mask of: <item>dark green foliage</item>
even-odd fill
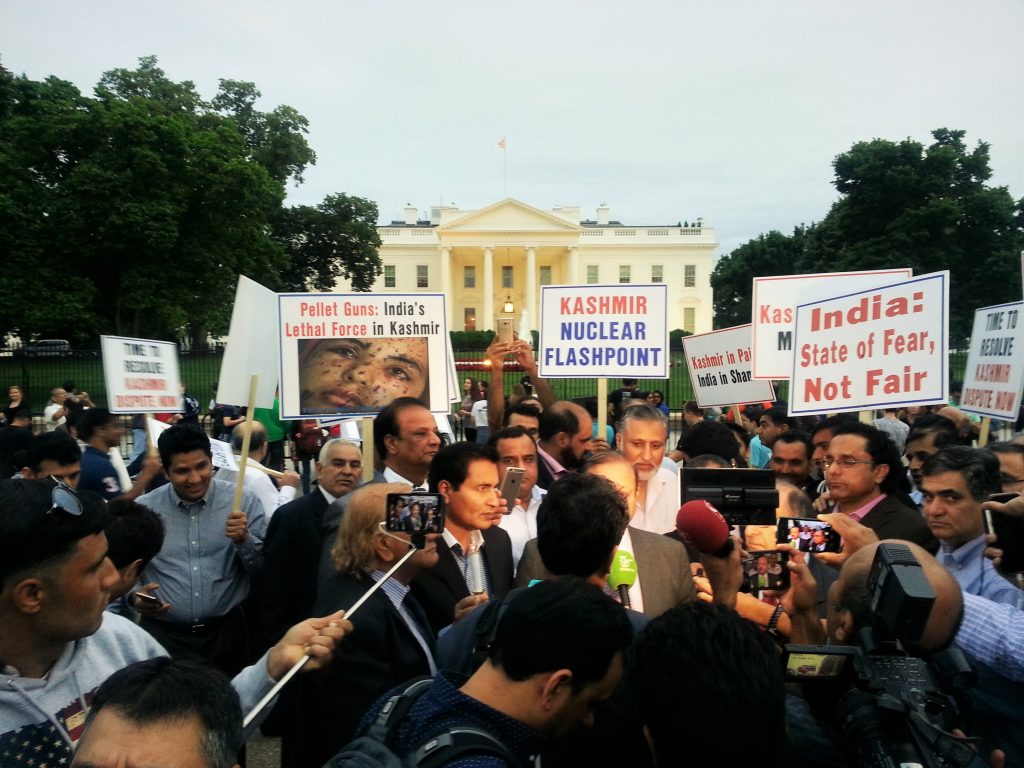
[[[303,172],[316,156],[305,140],[309,122],[293,108],[281,105],[268,114],[255,109],[259,93],[252,83],[223,80],[212,102],[204,102],[191,82],[169,81],[154,57],[144,57],[135,70],[116,69],[102,75],[93,97],[84,96],[71,84],[51,77],[39,83],[0,69],[0,263],[4,263],[4,280],[0,281],[0,330],[29,338],[45,335],[94,344],[98,333],[189,340],[193,348],[203,348],[208,334],[226,333],[237,276],[243,273],[273,288],[330,288],[337,276],[351,277],[355,285],[371,284],[379,269],[374,203],[342,194],[327,197],[312,219],[283,208],[286,183],[301,182]],[[318,243],[311,254],[293,246],[298,240]],[[286,238],[274,228],[289,221]]]
[[[715,289],[716,328],[750,321],[750,279],[754,276],[909,267],[918,275],[948,269],[951,274],[950,342],[956,346],[970,334],[975,308],[1020,299],[1019,252],[1024,245],[1024,201],[1014,201],[1005,187],[990,187],[989,146],[982,141],[969,150],[963,140],[966,133],[942,128],[932,132],[934,143],[927,147],[909,138],[899,142],[878,139],[858,143],[834,160],[835,185],[841,196],[822,221],[806,229],[798,228],[790,238],[773,231],[740,247],[720,261],[711,280]]]

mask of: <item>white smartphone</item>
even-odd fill
[[[510,512],[512,507],[515,505],[515,501],[519,496],[520,490],[525,474],[525,470],[521,468],[509,466],[506,471],[499,490],[499,495],[508,502],[506,514]]]

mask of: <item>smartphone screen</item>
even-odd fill
[[[440,494],[430,493],[411,493],[409,494],[388,494],[386,503],[385,529],[392,532],[421,533],[441,533],[444,529],[444,499]]]
[[[506,514],[510,512],[515,503],[515,499],[520,498],[520,491],[525,475],[525,470],[521,468],[509,466],[506,469],[499,491],[500,496],[507,501]]]
[[[745,582],[750,591],[756,594],[763,590],[783,590],[788,588],[790,583],[790,573],[785,563],[789,556],[785,553],[774,550],[770,551],[751,552],[742,562],[743,572],[745,576]]]
[[[811,518],[779,518],[776,527],[776,543],[788,543],[795,549],[806,552],[841,552],[841,537],[835,532],[830,524]]]

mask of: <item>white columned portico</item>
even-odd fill
[[[449,330],[453,329],[453,309],[454,303],[451,288],[451,246],[441,246],[440,251],[441,258],[440,271],[440,291],[445,295],[446,317],[447,326]]]
[[[494,289],[493,266],[493,246],[484,246],[483,251],[483,323],[478,323],[478,329],[483,330],[493,330],[495,321],[494,314]]]
[[[526,307],[528,322],[537,324],[537,279],[536,256],[536,247],[529,244],[526,248],[526,276],[525,285]]]
[[[568,248],[568,272],[566,284],[575,285],[579,284],[578,273],[578,245],[570,245]]]

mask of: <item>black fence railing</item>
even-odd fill
[[[6,405],[7,387],[16,385],[23,388],[29,405],[34,414],[41,414],[53,389],[71,381],[79,391],[86,391],[98,406],[108,405],[100,355],[96,350],[66,350],[37,356],[20,354],[0,348],[0,400]],[[219,375],[222,353],[218,351],[206,353],[179,353],[180,375],[192,395],[196,397],[205,413],[213,394],[213,386]],[[660,390],[672,412],[681,411],[683,404],[694,397],[685,356],[680,350],[670,353],[670,374],[667,379],[641,380],[640,387],[643,391]],[[454,350],[459,385],[466,377],[490,379],[490,373],[479,364],[485,357],[483,350]],[[597,379],[558,379],[551,381],[556,395],[565,399],[594,395],[597,389]],[[966,351],[955,351],[950,353],[949,366],[951,379],[962,380],[967,356]],[[523,373],[518,370],[506,370],[504,377],[507,392],[522,379]],[[788,382],[778,382],[777,397],[788,401]],[[620,379],[610,379],[608,386],[610,392],[620,385]]]

